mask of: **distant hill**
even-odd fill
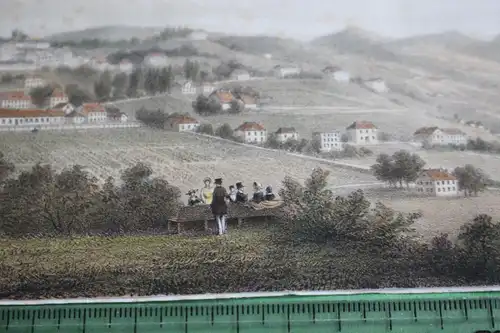
[[[356,54],[383,61],[397,61],[398,57],[393,52],[386,48],[385,48],[383,44],[386,40],[381,37],[377,36],[358,28],[350,27],[339,32],[317,38],[311,41],[311,45],[325,47],[333,49],[342,54]]]
[[[394,48],[411,47],[422,47],[434,45],[444,47],[453,50],[459,51],[466,47],[473,45],[479,42],[478,40],[456,31],[447,31],[447,32],[432,34],[414,36],[407,38],[400,39],[384,43],[386,47]]]
[[[124,26],[119,25],[115,26],[106,26],[66,32],[55,34],[45,37],[45,39],[55,42],[70,41],[78,42],[84,39],[98,39],[110,41],[128,40],[132,38],[145,39],[161,32],[165,28],[161,27],[144,27]]]

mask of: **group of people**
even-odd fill
[[[208,177],[204,179],[204,187],[199,190],[200,195],[197,195],[198,190],[192,190],[187,193],[189,197],[188,202],[188,206],[194,206],[202,204],[210,205],[213,214],[218,225],[219,235],[226,233],[227,229],[226,219],[227,211],[227,203],[245,203],[249,201],[245,188],[242,182],[239,182],[234,185],[229,185],[229,193],[222,185],[222,178],[218,178],[214,180],[215,188],[212,186],[212,179]],[[270,185],[264,190],[260,183],[254,182],[253,185],[253,195],[250,201],[255,203],[259,203],[263,201],[268,201],[275,200],[276,197]]]

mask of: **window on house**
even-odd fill
[[[438,188],[438,192],[441,192],[441,188]]]
[[[451,189],[452,188],[448,187],[448,191],[451,191]]]
[[[453,187],[453,191],[456,191],[456,187]]]

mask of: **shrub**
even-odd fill
[[[214,136],[214,130],[212,124],[207,123],[203,123],[198,127],[197,132],[200,133]]]

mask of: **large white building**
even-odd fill
[[[30,95],[22,91],[14,91],[10,92],[6,92],[0,93],[0,108],[21,109],[27,109],[35,107],[32,103]]]
[[[24,86],[26,90],[30,90],[34,88],[41,87],[47,85],[47,83],[42,77],[36,75],[27,77],[26,78],[24,82]]]
[[[264,126],[258,123],[254,122],[245,122],[234,130],[234,135],[242,139],[246,143],[255,143],[259,144],[267,141],[267,131]]]
[[[289,140],[297,140],[299,139],[299,135],[295,128],[293,127],[281,127],[275,132],[277,141],[283,143]]]
[[[278,65],[274,67],[274,73],[276,77],[281,78],[292,77],[296,76],[300,74],[302,70],[298,66],[293,66],[285,67],[283,66]]]
[[[147,67],[167,67],[169,62],[168,58],[165,54],[161,53],[151,53],[146,56],[143,61],[143,65]]]
[[[65,123],[65,115],[63,111],[59,110],[30,109],[17,110],[9,109],[0,109],[0,127],[18,127],[16,126],[30,127],[28,126],[35,127],[41,125],[57,125]]]
[[[171,130],[179,132],[196,132],[200,126],[200,122],[194,118],[184,115],[180,115],[182,116],[177,116],[169,117],[165,124],[165,128]]]
[[[459,188],[458,181],[455,176],[454,176],[447,171],[442,169],[429,169],[423,171],[418,178],[415,183],[415,190],[418,194],[430,196],[437,196],[441,197],[458,196],[459,194]]]
[[[451,144],[456,145],[463,145],[467,144],[468,139],[466,134],[460,130],[455,128],[446,128],[442,129],[435,127],[424,127],[419,129],[414,133],[414,137],[416,141],[433,146],[446,146]]]
[[[197,88],[195,84],[191,81],[187,81],[182,85],[181,90],[182,94],[191,95],[196,94],[197,90]]]
[[[374,79],[369,79],[364,81],[364,83],[367,87],[376,92],[380,93],[384,93],[389,91],[389,90],[385,82],[382,78],[372,78]]]
[[[378,129],[372,122],[366,121],[356,121],[346,128],[347,137],[349,142],[355,144],[359,145],[374,144],[378,144]]]
[[[250,75],[248,71],[241,69],[235,69],[230,75],[230,79],[235,80],[241,81],[250,80]]]
[[[313,139],[320,141],[320,150],[323,152],[335,151],[339,151],[343,149],[343,144],[341,141],[342,132],[338,131],[334,131],[330,132],[317,132],[313,133]]]
[[[52,94],[49,98],[49,108],[50,106],[52,108],[58,104],[63,103],[67,103],[68,101],[68,97],[63,91],[59,89],[55,89]]]

